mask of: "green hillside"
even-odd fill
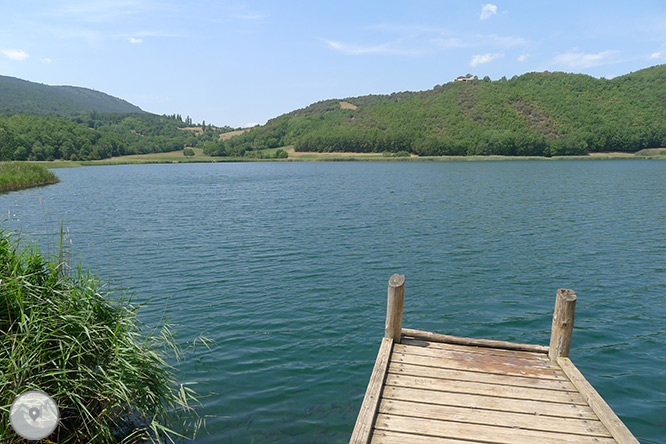
[[[642,149],[666,146],[666,65],[660,65],[612,79],[598,79],[587,75],[556,72],[529,73],[509,79],[492,81],[488,78],[449,82],[427,91],[396,93],[390,95],[368,96],[323,101],[270,120],[267,124],[225,141],[207,144],[205,152],[215,155],[241,155],[255,150],[290,145],[299,151],[339,152],[393,152],[404,151],[421,155],[577,155],[591,152],[620,151],[636,152]]]
[[[85,88],[69,86],[51,86],[32,82],[12,77],[0,76],[0,112],[7,114],[18,114],[22,113],[58,115],[70,115],[94,111],[102,113],[139,113],[143,112],[140,108],[128,102],[104,93]]]
[[[220,134],[234,130],[229,127],[218,128],[204,123],[196,126],[189,117],[184,119],[179,115],[161,116],[144,112],[140,108],[125,101],[90,89],[68,86],[49,86],[10,77],[0,76],[0,161],[16,160],[20,161],[81,160],[98,160],[116,156],[168,152],[181,150],[185,147],[202,147],[205,142],[219,139]]]

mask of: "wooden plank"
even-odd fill
[[[423,435],[402,433],[382,430],[375,430],[373,434],[371,444],[478,444],[478,441],[474,441],[455,439],[451,439],[435,437]]]
[[[570,404],[587,405],[585,398],[580,393],[546,390],[530,388],[488,384],[475,382],[461,381],[419,377],[389,373],[386,378],[385,385],[441,391],[518,399],[552,402]]]
[[[510,427],[502,427],[461,423],[452,421],[434,420],[378,413],[375,423],[375,429],[442,437],[443,438],[461,439],[472,438],[477,441],[488,443],[504,444],[525,443],[554,444],[616,444],[612,438],[579,435],[566,433],[543,432]]]
[[[568,380],[543,379],[531,378],[520,376],[511,376],[477,372],[446,369],[442,368],[408,364],[397,362],[393,358],[389,366],[389,372],[398,374],[445,379],[453,379],[462,381],[479,382],[490,384],[495,384],[508,386],[527,387],[561,391],[577,391],[574,385]]]
[[[560,368],[554,365],[513,358],[490,355],[471,354],[454,352],[436,352],[430,351],[416,352],[397,347],[393,352],[395,361],[406,363],[418,364],[429,361],[431,366],[435,366],[460,370],[466,370],[517,376],[529,376],[541,378],[559,379],[564,377]],[[419,358],[429,358],[424,360]],[[400,346],[396,343],[395,347]]]
[[[482,361],[508,363],[521,366],[555,369],[559,370],[557,365],[545,357],[541,356],[537,358],[530,354],[526,354],[521,352],[510,352],[507,354],[499,355],[491,352],[485,353],[474,347],[466,347],[456,350],[439,349],[402,344],[396,344],[395,351],[404,353],[440,357],[450,357],[453,359],[464,359],[468,361]]]
[[[514,371],[509,371],[505,369],[505,371],[490,371],[487,369],[472,366],[468,363],[441,357],[435,357],[401,353],[394,351],[392,355],[392,361],[402,363],[455,370],[466,371],[488,374],[505,375],[539,379],[546,379],[564,381],[568,381],[568,379],[562,371],[558,368],[536,373],[532,371],[528,372],[520,369],[514,369]]]
[[[638,441],[605,401],[585,378],[570,360],[565,357],[558,357],[557,362],[568,377],[587,401],[599,418],[619,444],[640,444]]]
[[[549,347],[538,345],[524,344],[493,340],[484,339],[466,338],[446,335],[430,332],[411,329],[403,328],[401,333],[405,336],[437,342],[495,348],[513,350],[517,350],[542,353],[548,353]]]
[[[437,419],[476,424],[519,428],[524,429],[555,432],[566,431],[567,433],[585,435],[605,437],[612,437],[605,426],[598,420],[587,420],[541,416],[537,417],[529,414],[482,410],[470,408],[446,406],[387,399],[383,399],[378,410],[382,413],[405,416],[410,416],[428,419]]]
[[[367,444],[370,439],[374,421],[379,403],[382,389],[387,372],[388,365],[393,345],[393,340],[389,338],[383,338],[376,360],[357,419],[355,426],[350,439],[350,444]]]
[[[428,341],[421,339],[417,339],[403,336],[401,344],[430,349],[433,350],[442,350],[461,351],[473,353],[495,354],[505,356],[518,356],[545,361],[549,360],[547,355],[541,353],[502,349],[476,346],[445,343],[440,342]]]
[[[385,386],[383,391],[382,398],[452,406],[530,414],[536,417],[545,416],[553,416],[569,418],[589,419],[593,420],[598,418],[591,408],[587,405],[553,403],[541,401],[525,400],[448,392],[390,386]]]

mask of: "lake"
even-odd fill
[[[634,160],[570,161],[245,163],[103,166],[56,170],[61,184],[0,195],[0,207],[7,227],[18,230],[51,251],[61,221],[69,231],[74,258],[119,286],[134,289],[136,302],[148,302],[138,313],[149,326],[166,314],[178,327],[177,337],[185,344],[201,333],[216,341],[210,349],[198,348],[176,366],[183,381],[196,382],[207,426],[196,443],[345,443],[351,433],[383,334],[388,279],[395,271],[406,275],[404,326],[448,334],[548,345],[556,289],[573,288],[579,296],[570,357],[642,443],[666,443],[666,162]]]

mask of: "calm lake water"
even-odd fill
[[[571,358],[642,443],[666,443],[666,161],[583,161],[274,163],[108,166],[56,170],[62,184],[0,195],[5,227],[20,229],[43,248],[53,248],[53,235],[62,221],[70,233],[74,256],[102,276],[135,291],[135,302],[149,302],[139,312],[144,323],[156,323],[165,313],[179,326],[178,337],[185,343],[201,333],[216,341],[209,350],[199,347],[177,366],[183,381],[197,382],[196,390],[204,395],[199,413],[208,419],[198,443],[343,443],[349,439],[383,334],[387,281],[393,272],[406,274],[404,326],[450,334],[547,345],[556,289],[572,288],[579,294]]]

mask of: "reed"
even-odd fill
[[[57,176],[42,166],[23,162],[0,162],[0,192],[13,191],[33,187],[57,183],[59,180]]]
[[[104,283],[78,265],[65,272],[61,254],[46,256],[32,246],[20,247],[17,237],[0,229],[0,408],[5,418],[15,397],[28,390],[41,390],[51,395],[59,407],[61,418],[58,427],[48,439],[54,443],[103,443],[174,442],[186,433],[193,437],[201,423],[192,407],[197,395],[188,386],[176,383],[174,370],[166,362],[181,353],[169,326],[162,322],[146,336],[137,317],[137,307],[131,303],[131,295],[126,292],[114,292]],[[6,426],[7,420],[0,427],[0,443],[25,442]]]

